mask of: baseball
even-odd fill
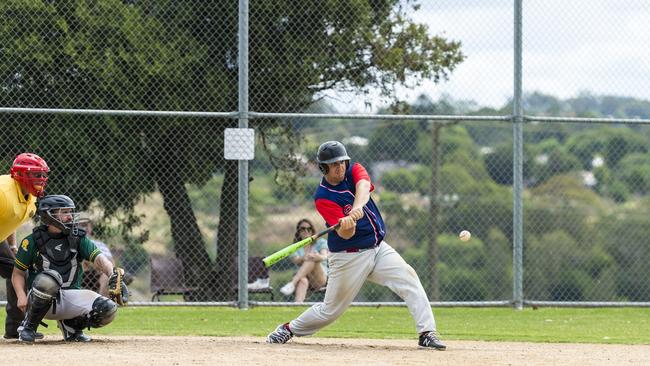
[[[470,240],[471,236],[471,234],[469,231],[465,230],[464,230],[459,233],[459,239],[462,241],[466,241]]]

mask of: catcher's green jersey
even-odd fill
[[[34,238],[34,234],[31,234],[23,239],[20,244],[16,255],[15,268],[24,271],[28,271],[27,288],[31,288],[32,282],[36,275],[40,272],[39,268],[42,268],[42,258]],[[94,262],[96,258],[101,252],[90,239],[85,236],[80,238],[77,255],[82,259]],[[68,274],[75,277],[73,282],[66,288],[75,289],[80,289],[83,271],[81,264],[75,267],[77,272]]]

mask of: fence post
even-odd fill
[[[439,232],[438,223],[440,211],[439,192],[439,181],[440,155],[439,140],[441,125],[435,121],[431,121],[432,125],[432,160],[431,167],[432,175],[430,185],[430,208],[429,206],[431,220],[430,223],[430,236],[427,248],[427,256],[428,260],[427,267],[427,276],[429,281],[428,292],[430,300],[439,301],[439,288],[437,274],[437,265],[439,260],[437,239]]]
[[[243,159],[238,162],[239,169],[238,174],[238,249],[239,272],[238,275],[238,307],[243,310],[248,309],[248,291],[247,287],[248,281],[248,190],[249,186],[248,173],[248,161]],[[248,0],[239,0],[239,33],[238,37],[239,41],[238,72],[238,92],[239,128],[248,128],[249,111],[248,98],[248,27],[249,5]]]
[[[523,119],[522,96],[522,0],[514,0],[514,74],[513,107],[513,304],[514,308],[519,310],[523,309],[523,204],[522,200],[523,182]]]

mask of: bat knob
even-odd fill
[[[269,258],[267,257],[262,260],[265,266],[266,267],[270,267],[269,260]]]

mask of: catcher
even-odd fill
[[[128,300],[128,290],[122,280],[123,271],[113,265],[76,225],[75,203],[66,195],[48,195],[39,201],[37,213],[43,224],[35,228],[32,234],[23,239],[19,246],[12,275],[12,283],[16,290],[18,307],[26,314],[19,329],[19,341],[29,343],[35,342],[37,328],[44,318],[56,320],[66,342],[88,342],[92,339],[83,333],[84,328],[96,328],[104,326],[112,322],[116,315],[118,305],[124,305]],[[81,263],[84,259],[92,262],[108,276],[108,286],[110,299],[90,290],[80,289],[82,268]]]

